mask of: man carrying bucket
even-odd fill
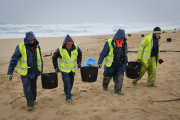
[[[79,47],[77,46],[69,35],[67,35],[63,43],[54,53],[52,57],[53,64],[56,72],[60,72],[62,73],[62,77],[64,84],[64,91],[66,95],[66,100],[67,102],[71,102],[71,92],[73,85],[74,81],[74,77],[76,68],[76,63],[78,64],[78,68],[80,68],[81,67],[82,53]],[[59,57],[59,68],[58,65],[57,60]]]
[[[149,34],[151,35],[145,37],[139,46],[138,55],[137,61],[141,63],[141,70],[140,77],[136,79],[134,79],[132,83],[135,84],[138,82],[145,73],[147,70],[148,74],[148,80],[146,85],[149,86],[155,86],[156,73],[157,69],[157,62],[159,62],[160,52],[160,41],[161,29],[159,27],[155,27],[153,31],[153,33]]]
[[[15,51],[11,59],[9,66],[7,75],[10,80],[10,82],[13,77],[13,73],[14,69],[16,66],[17,64],[18,72],[21,76],[22,81],[23,85],[24,92],[27,102],[27,109],[28,111],[33,109],[36,102],[35,103],[37,92],[37,87],[36,85],[37,77],[42,74],[43,69],[43,65],[42,61],[40,48],[38,44],[40,43],[36,40],[35,34],[34,36],[33,32],[27,32],[23,42],[19,45],[17,46]]]
[[[121,29],[119,29],[115,35],[114,38],[108,39],[104,46],[104,47],[100,55],[98,62],[98,67],[101,68],[103,60],[104,60],[105,57],[105,61],[104,71],[103,76],[104,74],[103,80],[102,87],[103,85],[103,90],[106,91],[108,90],[108,85],[113,76],[113,79],[115,84],[114,89],[115,93],[117,93],[120,95],[125,95],[121,92],[124,76],[124,72],[126,72],[126,66],[128,62],[127,53],[127,45],[126,40],[127,40],[125,36],[125,31]]]

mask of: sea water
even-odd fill
[[[6,24],[0,23],[0,39],[17,38],[24,38],[26,32],[33,31],[36,37],[64,37],[68,34],[71,36],[81,36],[94,35],[98,35],[115,34],[118,29],[124,29],[126,33],[133,33],[143,31],[152,31],[154,27],[159,26],[162,30],[164,29],[171,30],[175,28],[178,29],[180,29],[180,23],[163,23],[159,24],[135,23],[128,23],[124,24],[120,23],[116,24],[94,23],[90,23],[72,24]]]

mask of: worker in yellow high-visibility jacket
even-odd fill
[[[176,29],[173,29],[173,33],[176,33]]]
[[[27,32],[24,40],[21,44],[17,46],[15,51],[11,59],[9,66],[8,72],[7,74],[9,79],[11,80],[13,76],[13,73],[14,69],[16,66],[17,64],[18,72],[21,76],[22,81],[23,85],[24,93],[27,100],[27,110],[32,110],[34,107],[35,102],[37,93],[37,87],[36,85],[37,77],[42,74],[43,70],[43,65],[41,55],[40,46],[38,45],[39,43],[36,39],[35,34],[34,36],[33,32]]]
[[[103,80],[102,84],[103,88],[104,91],[108,91],[108,87],[111,80],[113,77],[114,84],[115,82],[114,89],[115,93],[119,94],[120,95],[124,95],[124,93],[122,93],[122,88],[124,77],[124,72],[126,72],[128,60],[128,55],[127,57],[128,52],[127,47],[127,40],[125,34],[125,30],[121,29],[119,29],[116,33],[113,38],[107,40],[101,53],[98,62],[98,67],[101,68],[102,66],[103,60],[105,59],[104,71],[103,76]]]
[[[166,33],[166,30],[168,29],[163,29],[163,33]]]
[[[79,47],[75,44],[74,43],[73,39],[68,35],[67,35],[61,47],[60,45],[57,50],[54,53],[52,57],[52,59],[55,71],[57,72],[61,72],[62,73],[62,77],[64,84],[64,91],[66,95],[66,100],[69,104],[71,101],[71,92],[73,85],[74,81],[74,77],[76,69],[76,64],[78,64],[78,68],[81,68],[82,53]],[[58,68],[58,64],[57,60],[59,57],[59,66]]]
[[[157,69],[157,63],[159,59],[160,55],[160,43],[161,37],[160,39],[161,33],[161,29],[159,27],[155,27],[153,31],[153,33],[149,34],[151,35],[145,37],[139,46],[138,55],[137,61],[140,62],[141,62],[141,70],[140,77],[136,79],[134,79],[132,83],[135,84],[138,82],[145,73],[147,70],[148,74],[148,77],[147,86],[155,86],[155,82]]]

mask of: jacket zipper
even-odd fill
[[[35,69],[35,63],[34,54],[34,50],[32,50],[32,54],[33,64],[33,69]]]
[[[151,58],[151,54],[153,46],[153,37],[151,41],[152,41],[152,43],[150,55]],[[150,57],[148,60],[148,65],[150,61]]]

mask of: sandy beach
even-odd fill
[[[180,120],[180,101],[166,101],[180,98],[180,52],[162,52],[160,58],[162,58],[165,62],[157,67],[157,77],[155,83],[157,87],[146,87],[147,77],[147,72],[143,77],[136,85],[132,85],[132,80],[125,76],[122,91],[126,95],[122,96],[114,93],[114,82],[111,80],[108,91],[103,91],[102,84],[103,72],[103,68],[99,69],[97,81],[93,83],[88,83],[82,82],[81,78],[80,69],[76,68],[76,71],[74,85],[72,91],[72,103],[66,103],[65,96],[63,89],[63,83],[61,74],[58,72],[58,87],[54,89],[42,89],[41,77],[38,77],[37,84],[37,104],[32,111],[26,111],[26,100],[24,94],[21,80],[16,68],[14,72],[12,81],[9,81],[7,74],[10,59],[17,45],[24,41],[24,38],[17,38],[15,39],[0,39],[0,120],[60,120],[64,119],[69,120],[121,120],[119,119],[128,120]],[[75,43],[79,46],[83,53],[82,60],[82,66],[84,65],[84,61],[89,57],[93,57],[98,60],[101,51],[105,43],[105,38],[109,39],[113,37],[113,35],[97,35],[95,36],[84,36],[72,37]],[[175,33],[171,33],[171,31],[166,31],[168,32],[161,35],[161,50],[165,50],[180,51],[180,30]],[[63,43],[65,37],[50,37],[48,38],[37,38],[40,44],[42,56],[52,53]],[[126,34],[129,51],[137,51],[140,44],[143,39],[140,34],[150,35],[151,31],[143,31],[138,33],[132,33],[130,37]],[[44,69],[44,73],[54,72],[54,69],[51,56],[49,57],[43,57]],[[129,52],[128,57],[129,61],[136,61],[137,56],[137,52]],[[172,42],[167,42],[167,38],[172,38]],[[87,90],[87,92],[82,92],[82,90]]]

